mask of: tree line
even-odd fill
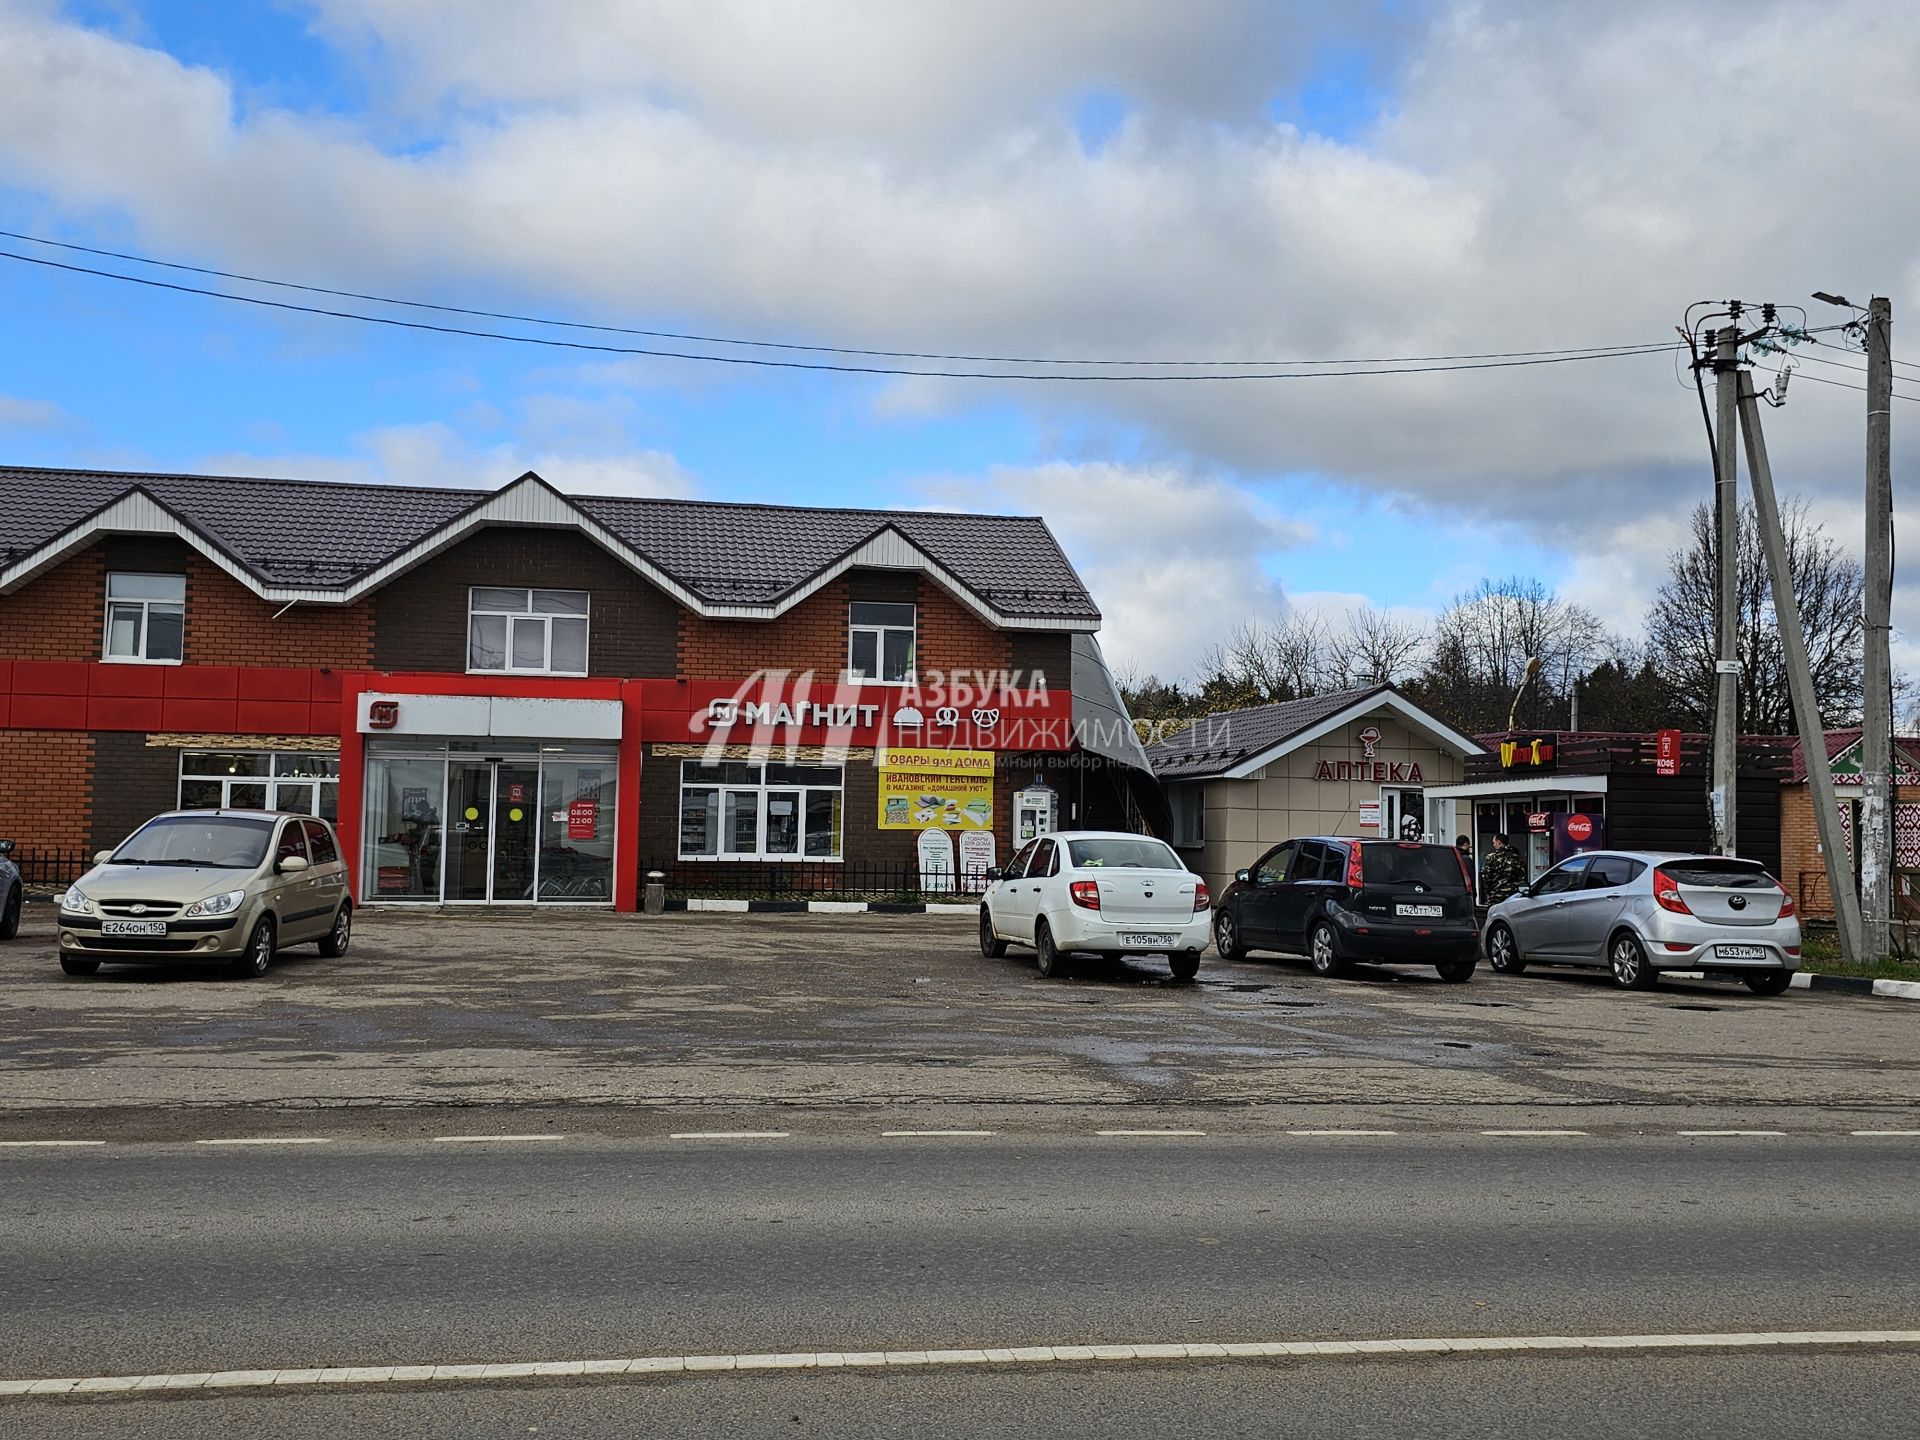
[[[1210,645],[1188,684],[1123,672],[1120,684],[1133,716],[1152,734],[1194,716],[1387,683],[1466,734],[1483,734],[1515,728],[1643,732],[1664,727],[1710,730],[1714,703],[1716,531],[1711,507],[1697,506],[1638,636],[1613,632],[1589,609],[1560,597],[1534,576],[1488,579],[1454,599],[1429,626],[1364,606],[1337,616],[1297,610],[1274,620],[1249,619]],[[1830,728],[1860,723],[1864,569],[1798,504],[1783,511],[1783,527],[1822,720]],[[1743,733],[1787,734],[1796,727],[1755,511],[1747,505],[1738,522],[1737,599],[1740,616],[1740,727]]]

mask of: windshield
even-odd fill
[[[161,817],[146,824],[115,852],[109,863],[190,866],[252,870],[264,861],[273,821],[229,816],[189,817]]]
[[[1185,866],[1168,846],[1158,840],[1143,837],[1076,840],[1067,843],[1072,868],[1140,868],[1183,870]]]
[[[1457,852],[1448,846],[1402,843],[1384,844],[1374,843],[1362,845],[1362,877],[1365,884],[1419,884],[1433,890],[1462,890],[1466,886]]]

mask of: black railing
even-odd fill
[[[34,847],[18,846],[9,857],[20,870],[25,885],[66,887],[93,866],[92,851],[79,847]]]
[[[910,862],[705,862],[669,861],[642,865],[642,885],[653,871],[662,873],[669,898],[730,898],[786,900],[944,900],[961,904],[979,895],[987,886],[984,870],[922,874],[918,865]]]

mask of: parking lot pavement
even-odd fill
[[[1508,980],[1482,969],[1468,986],[1443,985],[1428,972],[1366,971],[1359,980],[1319,981],[1295,961],[1205,962],[1198,984],[1173,984],[1158,961],[1083,970],[1070,981],[1043,981],[1023,953],[983,960],[966,917],[682,914],[655,918],[568,912],[364,913],[350,955],[328,962],[308,948],[286,955],[262,981],[233,981],[208,971],[111,968],[85,979],[60,974],[48,909],[31,906],[21,938],[0,948],[0,1136],[140,1112],[143,1126],[191,1126],[194,1113],[328,1109],[339,1117],[406,1112],[702,1109],[874,1107],[933,1128],[1015,1106],[1094,1115],[1122,1105],[1146,1117],[1210,1106],[1226,1117],[1317,1105],[1378,1116],[1441,1105],[1482,1107],[1488,1124],[1564,1124],[1553,1116],[1687,1106],[1702,1126],[1784,1106],[1856,1109],[1867,1124],[1916,1124],[1920,1066],[1911,1006],[1803,993],[1763,1000],[1730,983],[1670,981],[1651,993],[1620,993],[1601,977],[1551,971]]]

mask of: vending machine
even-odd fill
[[[1037,778],[1032,786],[1015,792],[1013,800],[1014,850],[1040,836],[1051,833],[1058,827],[1058,792]]]

